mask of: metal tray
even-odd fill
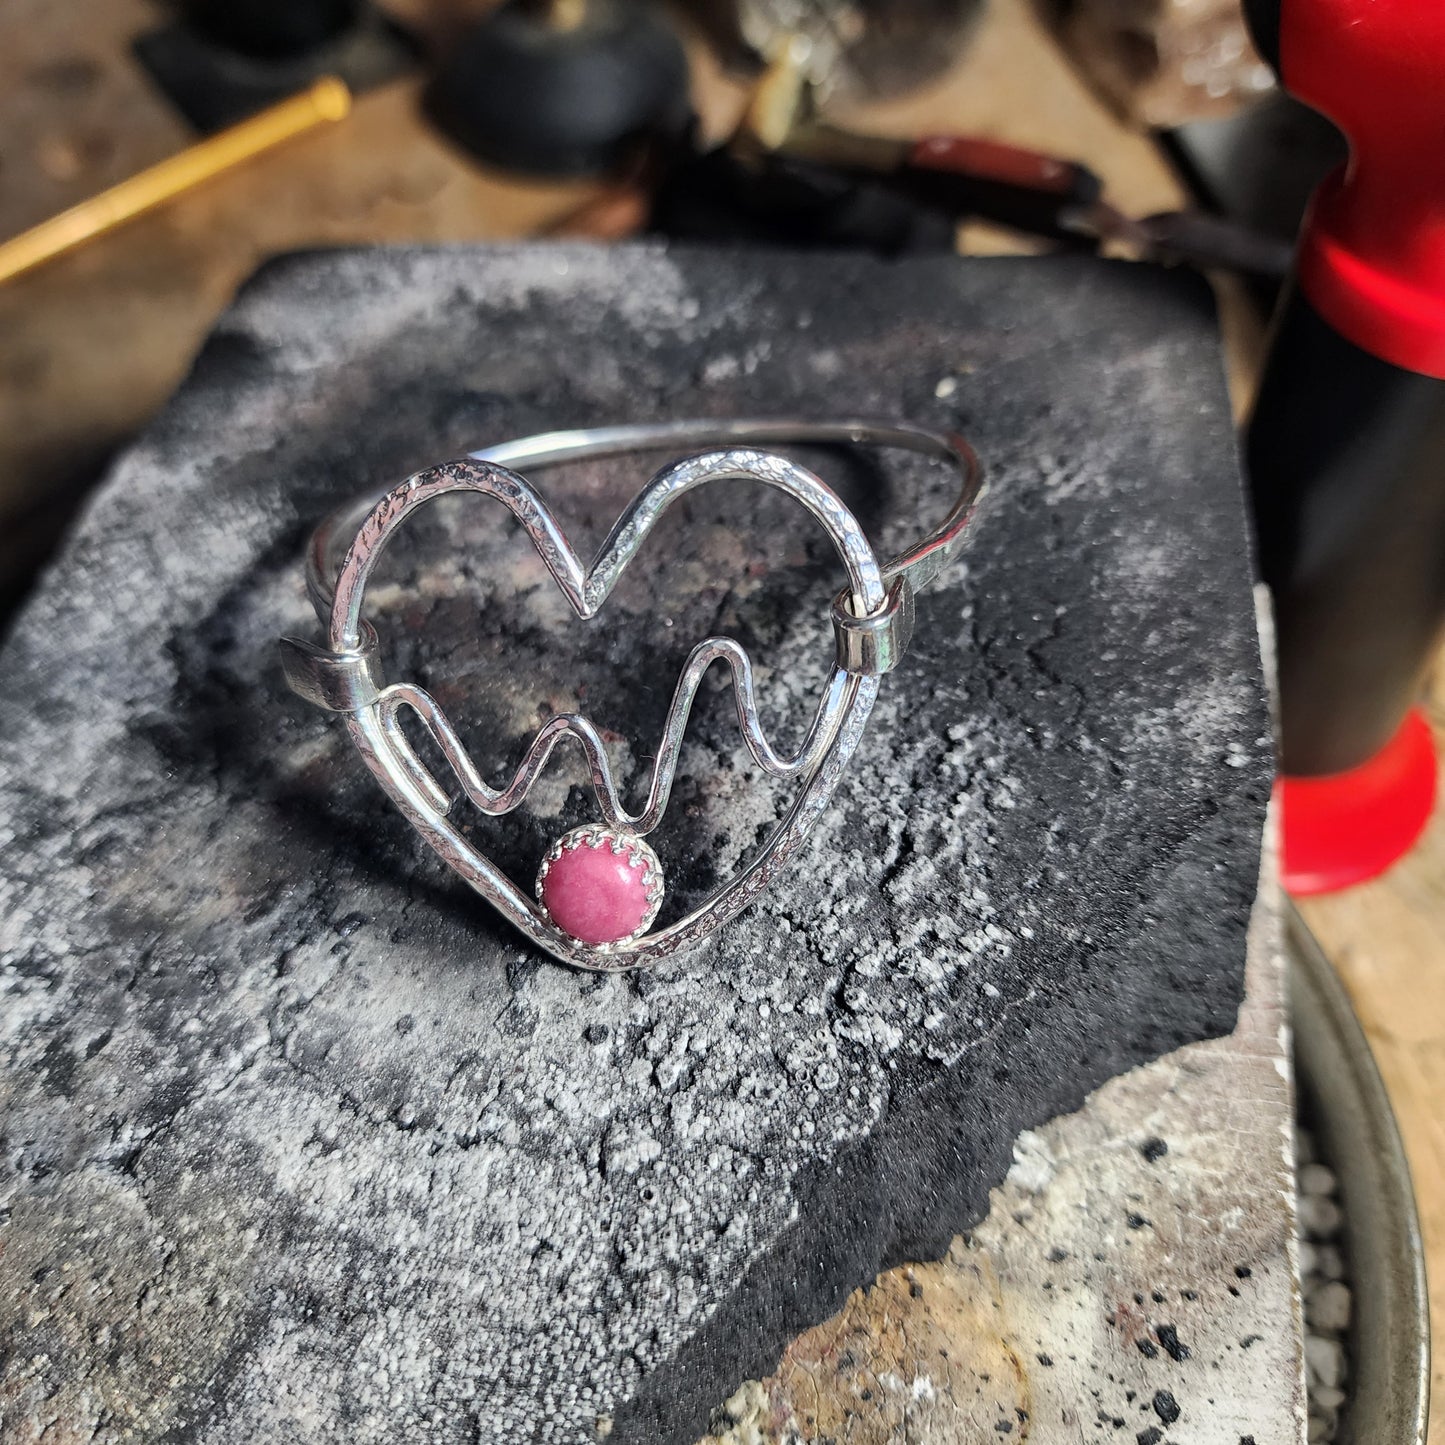
[[[1291,906],[1286,915],[1286,946],[1290,961],[1290,991],[1300,1111],[1338,1177],[1354,1303],[1351,1337],[1352,1384],[1337,1442],[1347,1445],[1423,1445],[1426,1435],[1429,1383],[1429,1313],[1419,1221],[1408,1166],[1390,1103],[1367,1042],[1342,983],[1298,913]]]

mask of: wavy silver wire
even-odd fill
[[[502,501],[519,521],[574,610],[585,619],[596,614],[662,514],[685,493],[720,479],[746,479],[771,483],[795,498],[828,529],[848,573],[850,593],[865,616],[880,609],[887,599],[877,561],[855,518],[829,488],[804,468],[770,453],[737,448],[683,459],[660,470],[625,509],[590,568],[585,569],[545,502],[524,478],[496,464],[463,460],[417,474],[385,495],[363,522],[342,566],[331,608],[331,645],[338,654],[360,645],[365,586],[384,545],[407,515],[443,494],[467,490]],[[394,759],[439,812],[448,812],[452,801],[410,746],[397,715],[403,706],[415,713],[447,760],[468,798],[490,816],[508,812],[523,803],[555,745],[565,737],[575,737],[587,757],[598,806],[609,823],[643,835],[655,828],[670,796],[683,735],[703,675],[715,660],[729,662],[740,725],[750,753],[769,773],[789,779],[814,768],[835,732],[847,694],[847,674],[835,668],[800,750],[790,758],[779,755],[768,742],[759,721],[751,661],[741,646],[727,638],[711,638],[694,651],[675,692],[652,769],[646,808],[634,816],[623,805],[597,728],[581,714],[562,714],[549,720],[535,736],[509,786],[494,790],[482,777],[440,707],[419,687],[386,688],[379,699],[383,738]]]
[[[733,638],[710,638],[693,649],[672,698],[649,779],[646,807],[634,815],[625,809],[602,738],[589,718],[577,713],[556,714],[539,729],[508,785],[498,789],[487,784],[439,704],[423,689],[412,684],[394,684],[383,691],[379,700],[381,721],[390,744],[410,773],[442,812],[451,802],[415,753],[402,728],[399,714],[406,708],[418,717],[450,766],[466,797],[483,813],[493,816],[505,815],[523,803],[559,743],[570,737],[580,745],[588,764],[591,784],[607,825],[642,837],[656,829],[669,802],[687,724],[702,678],[714,662],[726,661],[742,737],[752,757],[770,776],[789,781],[813,768],[828,745],[832,725],[841,711],[848,675],[835,668],[829,679],[828,690],[800,748],[790,756],[777,753],[768,742],[759,720],[751,658]]]

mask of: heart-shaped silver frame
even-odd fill
[[[328,635],[327,647],[283,638],[283,660],[291,687],[305,698],[344,715],[351,740],[391,800],[444,861],[529,939],[556,958],[584,969],[613,972],[644,966],[703,941],[742,910],[771,882],[806,838],[859,742],[883,674],[897,664],[910,638],[913,593],[936,575],[961,541],[981,491],[981,470],[968,443],[951,433],[905,424],[853,420],[821,423],[769,420],[648,424],[543,434],[496,446],[415,475],[380,495],[360,497],[328,518],[314,533],[307,558],[308,592]],[[481,776],[436,701],[413,684],[384,684],[378,666],[376,635],[361,615],[368,580],[381,551],[415,509],[445,494],[474,493],[499,500],[521,524],[571,607],[584,620],[595,617],[662,514],[687,491],[724,480],[753,480],[781,491],[801,503],[824,528],[846,570],[849,584],[832,605],[837,655],[815,718],[796,754],[781,755],[770,746],[759,724],[750,658],[732,638],[709,638],[693,649],[673,695],[643,811],[633,816],[624,809],[601,737],[589,719],[576,713],[554,716],[539,730],[509,785],[493,789]],[[609,944],[588,944],[564,932],[449,820],[453,799],[417,755],[402,730],[400,714],[410,710],[435,741],[466,796],[485,814],[503,814],[522,804],[558,742],[570,735],[584,748],[605,824],[623,834],[643,835],[657,826],[667,804],[692,703],[705,672],[718,660],[729,666],[741,731],[754,760],[773,777],[801,781],[795,800],[755,857],[689,913],[655,932]],[[742,442],[848,443],[907,448],[950,461],[961,471],[962,489],[944,522],[921,544],[881,565],[853,513],[818,476],[784,457],[736,444]],[[514,466],[540,467],[674,445],[724,448],[691,456],[659,470],[623,512],[590,568],[585,568],[544,500]],[[350,538],[338,569],[334,554]]]

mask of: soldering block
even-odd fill
[[[739,1382],[771,1370],[786,1341],[892,1262],[933,1258],[984,1212],[1019,1131],[1076,1107],[1099,1082],[1178,1045],[1229,1031],[1238,1006],[1272,762],[1241,491],[1212,303],[1196,278],[1094,259],[900,260],[638,247],[531,246],[312,253],[270,263],[224,316],[174,402],[115,466],[8,639],[0,708],[3,1174],[0,1219],[0,1435],[228,1444],[691,1441]],[[920,597],[912,652],[891,675],[838,796],[789,872],[708,946],[639,975],[585,975],[538,956],[447,871],[385,800],[333,718],[286,693],[275,639],[316,633],[299,571],[308,528],[343,498],[483,444],[547,428],[701,415],[900,416],[966,431],[991,481],[967,554]],[[578,707],[598,721],[634,798],[685,655],[708,634],[738,636],[756,658],[765,727],[795,744],[832,656],[827,604],[842,575],[825,541],[781,495],[719,487],[671,513],[596,621],[579,623],[504,510],[471,497],[429,509],[387,556],[371,599],[390,675],[429,687],[491,777],[508,773],[542,719]],[[703,690],[658,848],[677,909],[743,864],[787,801],[746,756],[724,685]],[[947,510],[951,477],[926,459],[814,451],[802,457],[844,493],[885,556],[904,548]],[[524,887],[551,840],[596,813],[572,758],[512,817],[467,826]],[[538,479],[586,553],[659,459],[628,459]]]

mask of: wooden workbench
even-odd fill
[[[406,240],[471,240],[520,235],[555,226],[598,193],[593,185],[530,184],[485,172],[455,153],[418,120],[415,83],[404,81],[362,98],[346,124],[312,136],[0,291],[0,578],[27,571],[106,456],[156,409],[181,379],[200,340],[239,282],[268,254],[297,247]],[[177,149],[190,137],[130,60],[128,40],[160,17],[144,0],[86,0],[61,8],[40,0],[12,0],[0,25],[0,124],[4,185],[0,189],[0,236],[10,235]],[[1445,1322],[1445,1138],[1435,1101],[1445,1076],[1445,985],[1437,971],[1445,946],[1445,827],[1438,819],[1415,854],[1384,879],[1303,910],[1348,983],[1393,1096],[1416,1176],[1431,1267],[1435,1320]],[[961,70],[927,93],[851,118],[904,134],[924,126],[978,131],[1087,158],[1123,209],[1146,213],[1172,205],[1180,189],[1153,145],[1117,124],[1064,65],[1021,2],[997,0]],[[703,66],[710,123],[722,128],[738,103],[739,87]],[[1445,1423],[1445,1376],[1437,1365],[1434,1420]],[[1432,699],[1432,721],[1445,742],[1445,692]],[[977,230],[966,239],[984,250],[999,239]],[[1237,353],[1247,357],[1251,339],[1245,323]]]

